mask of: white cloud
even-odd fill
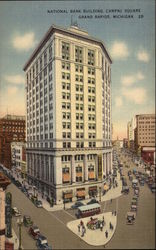
[[[18,50],[20,51],[24,50],[27,51],[32,48],[33,48],[36,43],[35,38],[35,34],[32,32],[28,32],[30,33],[26,33],[23,35],[18,35],[15,37],[14,38],[12,42],[13,43],[13,47]]]
[[[146,89],[139,87],[141,88],[137,87],[139,88],[122,88],[122,94],[125,98],[126,96],[126,99],[131,101],[137,104],[141,104],[145,103],[147,95],[146,97]]]
[[[8,75],[4,76],[5,80],[10,83],[17,84],[21,84],[25,83],[25,80],[23,76],[21,75]]]
[[[16,94],[18,89],[17,87],[8,87],[7,92],[11,99],[11,96]]]
[[[150,59],[150,57],[147,51],[143,50],[140,50],[137,54],[137,58],[139,61],[148,62]]]
[[[116,97],[115,99],[115,103],[116,107],[121,107],[123,103],[122,98],[120,97]]]
[[[143,72],[138,72],[136,75],[137,80],[143,80],[145,78],[143,74],[141,73]]]
[[[144,74],[143,76],[142,72],[138,72],[137,74],[129,75],[121,77],[121,82],[123,86],[130,86],[137,82],[138,81],[145,79],[144,78]]]
[[[111,52],[112,58],[119,59],[125,59],[129,56],[129,52],[128,47],[126,43],[122,41],[115,41],[112,46],[111,48]]]

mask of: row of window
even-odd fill
[[[35,76],[35,72],[37,76],[38,72],[42,70],[43,66],[46,66],[48,62],[48,59],[47,52],[49,56],[49,62],[52,58],[52,44],[49,45],[49,46],[40,57],[32,67],[27,74],[27,82],[32,80]]]

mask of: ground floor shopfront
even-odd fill
[[[87,199],[90,197],[95,197],[99,194],[99,190],[103,191],[103,187],[106,181],[106,179],[112,172],[112,149],[111,148],[107,149],[93,150],[75,152],[73,151],[69,152],[69,151],[58,152],[54,154],[51,152],[45,152],[43,151],[39,152],[27,151],[27,157],[28,179],[29,183],[35,185],[40,192],[41,192],[43,196],[53,197],[56,204],[60,204],[66,201],[73,201],[83,199]]]

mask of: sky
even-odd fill
[[[155,0],[107,0],[99,1],[95,1],[0,1],[0,32],[1,36],[0,43],[0,118],[7,114],[22,115],[26,115],[25,100],[25,78],[23,70],[24,65],[44,35],[52,24],[67,28],[71,25],[71,18],[78,23],[79,27],[87,31],[92,36],[103,41],[113,61],[111,70],[112,74],[111,86],[112,92],[112,111],[113,139],[127,137],[127,124],[135,114],[155,113],[155,16]]]

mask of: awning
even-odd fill
[[[70,181],[70,174],[68,173],[64,174],[63,175],[63,181]]]
[[[91,186],[93,187],[89,187],[89,191],[96,190],[97,190],[97,186]]]
[[[94,172],[89,172],[88,176],[90,177],[88,178],[93,178],[91,179],[95,178],[95,176]]]
[[[85,195],[85,190],[79,190],[81,191],[77,191],[77,196],[80,197],[84,197]]]
[[[72,190],[64,192],[63,193],[63,197],[66,199],[72,198],[73,196]]]
[[[67,199],[72,198],[73,197],[72,193],[66,193],[68,194],[64,194],[64,198]]]

